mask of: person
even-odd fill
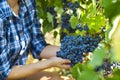
[[[70,69],[70,62],[69,60],[56,57],[56,52],[60,50],[60,47],[53,45],[51,45],[47,44],[44,38],[44,36],[40,30],[40,28],[41,24],[39,23],[38,14],[36,7],[36,5],[35,0],[0,0],[0,80],[62,80],[62,79],[58,74],[54,73],[43,72],[43,70],[52,67],[57,67],[61,68]],[[39,59],[39,60],[41,61],[35,62],[37,63],[26,64],[26,61],[30,52],[34,56],[32,57]],[[42,79],[44,77],[42,76],[47,76],[46,78]],[[45,58],[46,60],[40,60],[40,59],[42,59]]]

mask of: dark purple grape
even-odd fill
[[[99,42],[96,42],[98,39],[90,35],[86,36],[82,36],[78,35],[80,36],[66,36],[61,40],[61,44],[60,51],[57,52],[57,57],[61,57],[62,58],[71,60],[71,66],[73,66],[78,63],[82,63],[82,60],[84,56],[83,53],[87,53],[92,52],[97,48]]]

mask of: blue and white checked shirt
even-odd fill
[[[40,29],[41,24],[39,22],[37,15],[36,5],[34,0],[20,0],[19,5],[20,5],[19,12],[18,16],[15,16],[12,10],[9,5],[8,6],[7,0],[0,0],[0,80],[5,80],[8,76],[13,66],[18,65],[22,65],[26,63],[26,60],[28,56],[29,50],[32,53],[35,58],[39,58],[39,55],[43,49],[46,45],[46,43],[44,39],[44,37]]]

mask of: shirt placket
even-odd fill
[[[20,24],[20,34],[21,46],[21,50],[19,55],[23,55],[23,54],[25,51],[27,47],[26,46],[26,42],[25,38],[24,34],[25,36],[24,31],[24,23],[23,25],[24,21],[24,17],[23,19],[24,14],[26,11],[25,7],[21,4],[19,5],[21,5],[20,10],[21,14],[19,15],[20,17],[19,16],[20,22],[19,26]]]
[[[20,28],[21,26],[20,34],[21,46],[20,56],[21,55],[23,55],[24,51],[25,53],[26,48],[25,44],[26,46],[26,43],[24,35],[24,29],[23,20],[20,20]]]

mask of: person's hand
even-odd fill
[[[66,69],[70,69],[70,65],[71,61],[67,59],[63,59],[58,57],[53,57],[49,59],[51,63],[51,67],[57,67]]]

